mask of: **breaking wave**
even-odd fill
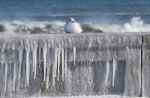
[[[63,33],[64,30],[63,29],[64,23],[62,22],[51,22],[53,23],[45,22],[27,22],[17,21],[14,21],[10,22],[6,22],[2,24],[0,24],[0,32],[6,34],[39,34],[43,33],[45,34],[52,33]]]
[[[122,33],[127,32],[150,32],[150,24],[143,23],[145,22],[139,17],[133,17],[130,21],[130,22],[122,24],[123,25],[116,24],[104,25],[100,25],[96,26],[98,25],[95,26],[105,32],[124,32]]]
[[[65,22],[61,21],[49,22],[31,22],[15,21],[11,21],[13,22],[9,22],[1,23],[0,26],[0,33],[7,34],[48,34],[61,33],[65,33],[64,30],[64,26]],[[144,23],[142,19],[139,17],[133,17],[130,22],[122,24],[123,25],[117,24],[93,24],[91,23],[81,24],[82,30],[83,28],[83,33],[94,33],[111,32],[150,32],[150,24],[148,24]]]

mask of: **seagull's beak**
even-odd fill
[[[75,23],[75,21],[70,21],[73,23]]]

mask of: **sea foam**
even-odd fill
[[[19,21],[12,21],[10,22],[4,22],[0,24],[0,33],[7,34],[48,34],[61,33],[65,33],[64,30],[64,26],[65,22],[61,21],[47,22],[49,21],[43,22],[35,22],[27,21],[29,22]],[[130,21],[123,24],[101,24],[85,23],[81,23],[81,26],[83,30],[83,33],[94,33],[111,32],[118,32],[122,33],[129,32],[149,32],[150,30],[150,24],[146,24],[140,17],[132,17]]]

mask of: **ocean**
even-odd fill
[[[150,0],[0,0],[0,32],[6,34],[20,33],[22,34],[49,33],[64,33],[63,27],[65,23],[65,21],[70,17],[74,17],[77,22],[81,23],[81,25],[83,29],[83,33],[92,32],[100,33],[103,32],[149,32],[150,30]]]

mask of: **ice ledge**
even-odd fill
[[[26,97],[29,98],[150,98],[148,97],[129,97],[125,96],[113,95],[106,95],[102,96],[76,96],[62,97]]]
[[[114,46],[118,45],[122,46],[126,45],[130,46],[131,45],[140,45],[142,44],[141,35],[132,33],[135,35],[133,36],[132,34],[128,34],[122,33],[124,34],[114,33],[115,34],[109,33],[88,33],[86,34],[28,34],[22,35],[18,34],[8,35],[0,35],[0,41],[2,42],[6,41],[7,42],[17,42],[22,40],[23,41],[38,41],[43,42],[48,41],[48,44],[50,41],[50,45],[57,46],[58,46],[59,43],[62,47],[70,47],[77,46],[75,47],[81,46],[79,45],[85,46],[85,45],[90,47],[92,45],[97,47],[97,45],[104,46]]]
[[[56,83],[55,80],[60,81],[62,76],[62,83],[66,79],[70,80],[66,84],[70,83],[69,86],[64,85],[66,88],[66,95],[69,95],[70,91],[75,95],[82,95],[82,90],[84,94],[88,92],[84,91],[84,87],[94,90],[92,85],[95,85],[95,88],[103,90],[105,88],[97,87],[97,85],[101,85],[102,78],[97,79],[99,75],[104,76],[107,81],[112,81],[113,85],[114,85],[115,76],[117,72],[115,73],[117,67],[116,61],[120,64],[118,65],[124,64],[120,68],[125,69],[123,66],[127,66],[126,67],[127,74],[121,72],[123,78],[115,78],[121,82],[116,82],[115,88],[118,87],[116,91],[118,91],[122,95],[123,91],[127,92],[129,96],[140,96],[141,84],[141,53],[143,42],[143,36],[147,36],[147,40],[149,35],[131,34],[106,34],[108,33],[102,34],[98,34],[92,33],[94,34],[50,34],[44,35],[46,34],[18,35],[0,35],[1,64],[3,64],[2,69],[6,69],[1,71],[4,81],[0,82],[6,85],[1,91],[15,91],[19,90],[18,80],[20,82],[20,76],[23,76],[21,80],[25,80],[26,83],[22,82],[19,83],[28,85],[24,87],[31,87],[26,89],[29,90],[29,95],[33,95],[38,92],[37,89],[40,91],[41,87],[35,86],[31,85],[39,79],[38,83],[42,83],[45,82],[45,85],[42,87],[47,89],[52,87],[51,85],[55,86]],[[82,83],[88,83],[83,85],[81,89],[77,90],[69,89],[69,87],[74,88],[76,87],[73,84],[81,85],[77,82],[71,80],[77,80],[78,76],[81,80],[79,72],[89,80],[87,81],[82,80],[81,79]],[[83,98],[87,97],[92,98],[110,98],[114,97],[121,98],[129,98],[122,96],[76,96],[75,98]],[[82,61],[82,57],[86,63],[79,63],[80,66],[76,66],[76,68],[82,66],[81,71],[76,69],[75,75],[71,73],[72,76],[64,77],[71,74],[67,72],[73,72],[75,67],[73,65],[77,64],[77,61]],[[97,67],[97,60],[101,60],[107,63],[108,68],[104,66],[98,67],[104,63],[99,62]],[[125,90],[122,86],[121,79],[124,81],[125,76]],[[96,95],[102,94],[109,91],[107,90],[103,92],[99,92]],[[112,73],[113,75],[113,79],[107,77],[112,77],[107,73]],[[122,61],[118,61],[120,57],[124,57]],[[9,73],[14,75],[12,77],[8,77]],[[145,90],[147,91],[144,95],[149,94],[149,90]],[[91,80],[94,76],[96,81]],[[114,90],[112,88],[111,93],[114,93]],[[21,75],[22,68],[24,74]],[[108,67],[111,65],[113,65],[113,68]],[[38,76],[41,74],[44,78]],[[55,92],[56,96],[60,96],[59,95]],[[39,70],[43,67],[43,71]],[[106,74],[101,70],[105,70]],[[52,75],[49,80],[50,73]],[[88,76],[83,72],[88,73]],[[147,62],[150,60],[146,58]],[[10,79],[13,81],[6,81]],[[73,64],[69,63],[70,60]],[[120,85],[122,90],[119,89]],[[145,55],[149,54],[145,52]],[[83,66],[84,64],[89,66]],[[34,77],[37,80],[33,80]],[[34,88],[31,91],[29,89]],[[134,98],[139,98],[137,97],[131,97]],[[51,96],[47,98],[52,98]],[[56,98],[60,98],[60,97],[54,97]],[[70,98],[69,96],[65,98]],[[122,63],[126,62],[125,64]],[[36,92],[32,91],[35,90]],[[49,69],[52,68],[52,70]],[[130,85],[127,84],[130,83]],[[108,87],[108,85],[105,86]]]

